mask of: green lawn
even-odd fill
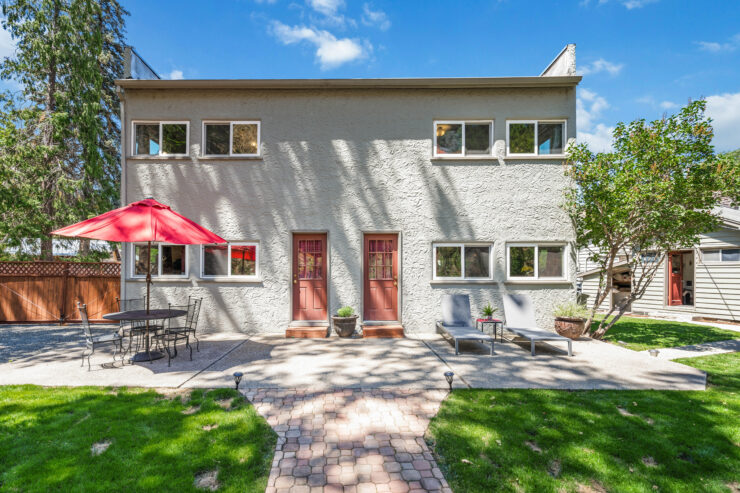
[[[430,425],[427,437],[453,490],[459,492],[502,491],[551,492],[572,491],[649,492],[739,491],[740,482],[740,352],[681,360],[681,362],[708,371],[710,386],[707,391],[556,391],[526,390],[455,390],[447,399]]]
[[[604,340],[613,343],[620,341],[624,342],[623,346],[636,351],[640,351],[655,348],[663,348],[680,346],[733,339],[740,339],[740,332],[735,332],[714,327],[683,322],[627,317],[623,317],[604,335]],[[598,320],[592,324],[592,331],[598,327]]]
[[[97,388],[44,388],[36,386],[0,386],[0,491],[40,492],[45,491],[200,491],[193,486],[197,474],[218,470],[219,491],[264,491],[276,440],[275,434],[244,398],[232,389],[196,390],[178,395],[160,394],[152,390]],[[91,447],[102,442],[109,442],[108,449],[96,456],[91,451]]]

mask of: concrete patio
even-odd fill
[[[33,384],[49,386],[125,386],[203,388],[233,385],[232,372],[243,371],[242,388],[312,389],[363,388],[430,389],[447,388],[443,373],[451,369],[455,374],[455,388],[633,389],[702,390],[706,384],[705,374],[696,369],[605,343],[584,339],[573,343],[574,357],[567,357],[560,348],[538,343],[536,357],[529,355],[528,344],[496,343],[494,357],[487,355],[488,348],[473,343],[462,345],[460,355],[455,356],[453,346],[436,334],[409,335],[406,339],[286,339],[280,335],[206,334],[201,336],[200,352],[193,352],[193,361],[189,361],[187,351],[181,351],[168,368],[166,358],[154,362],[122,365],[119,360],[112,364],[112,350],[96,352],[92,359],[92,371],[80,366],[82,345],[81,328],[73,326],[1,326],[0,332],[0,385]],[[96,331],[104,332],[113,328],[96,327]]]

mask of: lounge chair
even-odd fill
[[[556,341],[567,342],[568,346],[568,355],[572,357],[572,340],[556,333],[539,328],[535,319],[534,310],[530,296],[518,294],[516,295],[503,295],[505,318],[505,328],[509,331],[519,336],[529,340],[531,345],[531,354],[535,357],[535,343],[539,341]]]
[[[442,295],[442,320],[437,321],[437,328],[438,332],[449,335],[454,341],[455,347],[455,354],[459,355],[459,341],[469,340],[485,342],[490,342],[491,345],[490,354],[494,355],[494,339],[490,336],[478,330],[472,326],[472,320],[469,297],[466,295]]]

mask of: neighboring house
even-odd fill
[[[120,80],[122,116],[122,203],[152,196],[230,241],[228,246],[157,245],[153,253],[153,304],[181,303],[190,295],[203,298],[202,327],[207,330],[285,331],[289,326],[325,325],[340,306],[354,306],[364,324],[403,326],[407,331],[434,331],[442,293],[469,293],[475,314],[488,302],[502,308],[502,292],[527,292],[534,298],[540,322],[552,326],[552,306],[575,295],[574,231],[567,214],[559,207],[568,180],[563,171],[564,150],[576,133],[576,102],[575,47],[569,44],[541,76],[489,78],[283,80]],[[127,298],[143,295],[146,245],[133,245],[125,251],[123,289]]]
[[[669,252],[667,260],[663,262],[642,298],[633,302],[630,310],[635,313],[655,315],[674,315],[695,318],[709,318],[740,321],[740,210],[721,206],[718,211],[723,221],[722,227],[713,232],[701,235],[699,244],[692,249]],[[589,259],[589,252],[583,248],[578,254],[578,275],[583,293],[593,302],[599,283],[599,268]],[[614,289],[601,308],[606,309],[621,298],[629,295],[631,283],[630,267],[624,258],[620,258],[615,270]]]

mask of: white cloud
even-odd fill
[[[10,32],[0,27],[0,61],[8,57],[13,55],[15,50],[15,43],[11,36]]]
[[[370,26],[376,26],[380,29],[384,31],[391,27],[391,23],[386,13],[383,10],[373,11],[368,3],[364,3],[363,6],[363,13],[362,20],[363,24]]]
[[[173,69],[166,77],[168,79],[175,80],[179,80],[184,79],[184,74],[182,70]]]
[[[659,103],[659,105],[662,109],[667,110],[673,109],[678,107],[679,105],[671,101],[663,101]]]
[[[306,0],[308,5],[315,11],[323,16],[323,18],[318,20],[318,22],[324,21],[339,26],[343,26],[348,23],[352,26],[356,26],[356,21],[352,19],[348,19],[342,14],[339,11],[345,8],[345,4],[344,0]]]
[[[740,33],[730,37],[728,41],[722,43],[718,42],[710,41],[700,41],[696,42],[701,50],[706,51],[713,53],[726,52],[731,52],[736,50],[740,45]]]
[[[589,75],[607,71],[611,76],[615,76],[619,74],[624,66],[624,64],[616,64],[608,61],[602,58],[600,58],[589,65],[588,64],[580,68],[578,72],[583,75]]]
[[[641,8],[648,4],[653,3],[659,0],[617,0],[619,3],[629,10]],[[598,0],[598,5],[602,5],[607,3],[611,0]],[[586,6],[590,4],[590,0],[583,0],[580,4]]]
[[[613,132],[616,127],[608,126],[600,122],[591,132],[581,131],[578,132],[578,141],[587,143],[592,152],[608,152],[612,150]]]
[[[710,96],[706,98],[707,103],[706,114],[713,120],[712,124],[715,132],[713,143],[718,151],[723,152],[740,148],[740,134],[737,129],[740,129],[740,92],[736,93],[728,93]]]
[[[612,134],[614,127],[609,127],[602,123],[596,124],[596,120],[600,118],[603,111],[610,107],[606,99],[594,92],[587,89],[579,89],[577,99],[577,112],[578,140],[587,143],[592,151],[601,152],[611,150]]]
[[[272,22],[272,32],[283,44],[288,45],[305,41],[312,44],[316,47],[316,57],[322,70],[334,68],[349,62],[367,57],[372,48],[369,42],[361,42],[355,39],[345,38],[337,39],[334,35],[327,31],[305,26],[289,26],[277,21]]]

